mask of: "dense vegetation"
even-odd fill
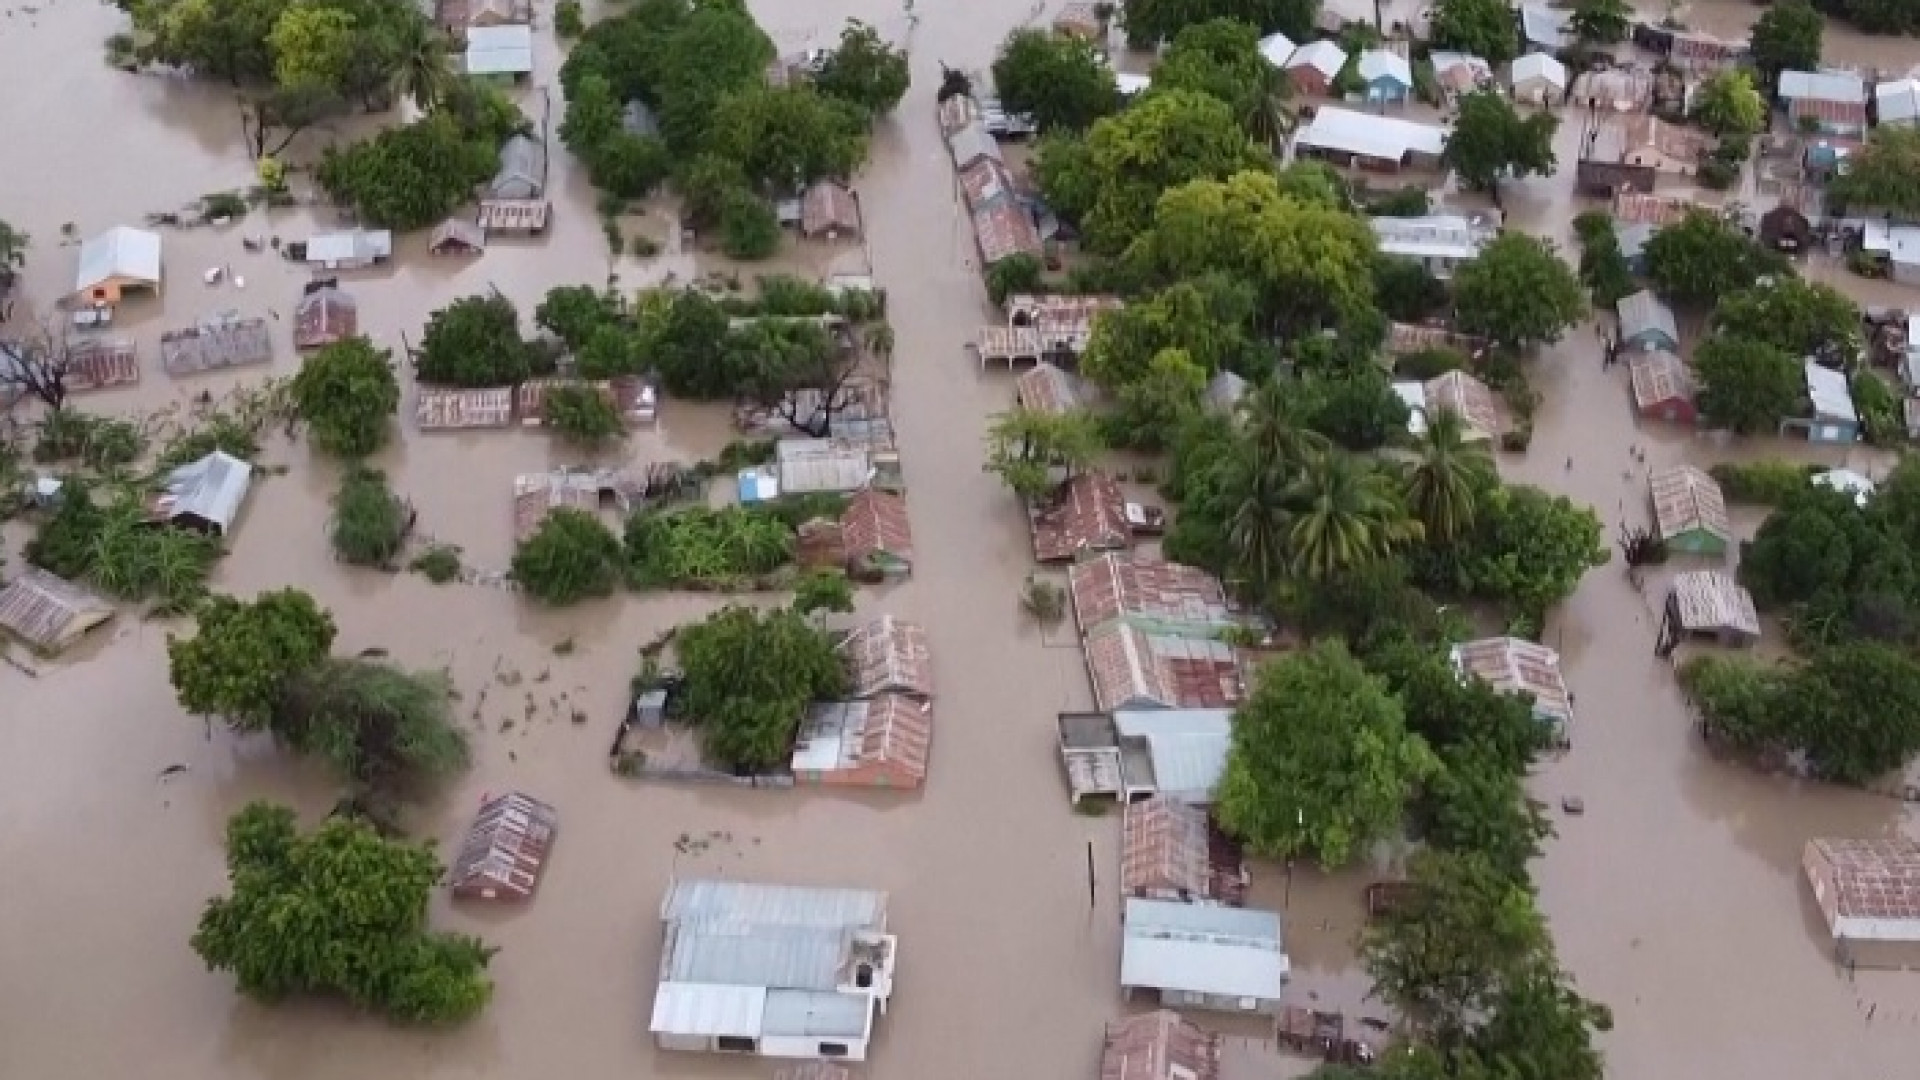
[[[784,765],[792,752],[794,738],[809,702],[836,699],[844,692],[847,677],[829,636],[811,626],[798,607],[766,610],[729,605],[700,623],[680,628],[674,643],[684,678],[676,707],[701,734],[704,752],[710,761],[745,773]]]
[[[356,337],[330,345],[304,360],[289,389],[296,414],[309,425],[315,444],[331,453],[351,457],[365,456],[381,448],[391,433],[391,421],[398,408],[400,392],[389,351],[376,348],[364,338]]]

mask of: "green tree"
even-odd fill
[[[1610,45],[1626,40],[1634,10],[1623,0],[1577,0],[1570,17],[1570,27],[1580,41],[1593,44]]]
[[[762,198],[745,189],[737,189],[727,195],[722,205],[719,223],[722,251],[730,258],[740,261],[757,261],[771,257],[778,249],[781,236],[779,223],[773,207]]]
[[[1177,34],[1152,74],[1154,91],[1182,90],[1209,95],[1228,105],[1243,125],[1258,124],[1262,130],[1249,130],[1249,135],[1265,145],[1272,145],[1279,125],[1267,104],[1286,93],[1285,80],[1258,50],[1259,35],[1250,24],[1229,19],[1216,19],[1186,27]]]
[[[568,285],[551,288],[534,311],[535,325],[556,335],[570,350],[581,350],[597,330],[617,326],[620,318],[619,299],[616,294],[586,285]]]
[[[803,616],[819,611],[842,613],[852,613],[855,609],[852,583],[845,573],[837,571],[814,571],[803,576],[795,587],[792,608]]]
[[[701,400],[711,400],[731,396],[736,390],[730,374],[712,361],[715,343],[726,341],[729,335],[729,318],[717,303],[700,291],[689,289],[676,293],[648,334],[652,362],[661,376],[663,387],[669,394]]]
[[[558,0],[555,7],[554,24],[556,35],[565,39],[578,38],[585,30],[586,24],[580,0]]]
[[[1128,0],[1124,5],[1124,24],[1129,45],[1143,47],[1175,39],[1181,31],[1191,26],[1216,20],[1232,20],[1251,25],[1262,35],[1277,31],[1296,41],[1306,40],[1313,32],[1320,5],[1317,0]]]
[[[1023,252],[1016,252],[991,264],[985,271],[985,282],[989,297],[996,305],[1004,304],[1010,296],[1039,292],[1043,284],[1045,268],[1041,257]]]
[[[1544,957],[1506,977],[1492,1001],[1487,1020],[1472,1036],[1469,1049],[1477,1060],[1486,1062],[1490,1074],[1522,1080],[1600,1080],[1605,1074],[1603,1057],[1594,1043],[1594,1033],[1609,1031],[1613,1024],[1610,1010],[1577,994],[1565,973]]]
[[[412,509],[393,492],[380,472],[355,466],[349,469],[334,500],[334,513],[328,529],[331,543],[337,557],[347,564],[393,570],[412,523]]]
[[[1477,258],[1459,269],[1453,285],[1457,327],[1466,333],[1482,335],[1502,345],[1520,349],[1557,340],[1565,330],[1581,319],[1586,311],[1585,295],[1572,269],[1556,253],[1548,242],[1521,231],[1505,231],[1483,248]]]
[[[1447,303],[1449,296],[1446,285],[1436,278],[1418,261],[1409,258],[1381,255],[1375,259],[1373,270],[1374,293],[1381,312],[1395,321],[1417,323],[1439,312]]]
[[[1571,594],[1587,571],[1606,563],[1611,555],[1602,539],[1600,520],[1593,510],[1527,485],[1501,485],[1490,490],[1479,500],[1471,530],[1452,545],[1430,545],[1419,561],[1419,571],[1428,586],[1441,592],[1517,603],[1522,611],[1538,616]]]
[[[323,190],[336,201],[351,206],[367,224],[403,231],[423,228],[443,220],[497,169],[498,139],[468,132],[447,112],[435,112],[410,124],[384,130],[371,139],[343,147],[327,147],[315,176]]]
[[[560,606],[610,594],[620,578],[622,551],[620,540],[593,513],[571,508],[559,508],[548,513],[535,531],[517,546],[511,565],[512,577],[529,595],[546,604]]]
[[[596,150],[608,140],[623,130],[623,104],[615,97],[611,81],[601,73],[583,75],[568,91],[567,107],[559,131],[561,142],[570,151],[583,160],[590,161]]]
[[[908,60],[905,50],[890,48],[871,25],[850,19],[843,28],[838,46],[828,53],[814,77],[814,85],[821,94],[854,104],[872,116],[885,115],[896,107],[911,84]]]
[[[1715,73],[1701,86],[1695,106],[1696,119],[1708,130],[1719,135],[1748,135],[1764,130],[1768,120],[1768,109],[1749,72],[1735,68],[1729,68]]]
[[[1430,43],[1436,48],[1460,50],[1480,57],[1495,67],[1506,64],[1518,55],[1519,43],[1517,24],[1511,9],[1501,0],[1440,0],[1431,13]]]
[[[989,452],[985,470],[1000,476],[1017,494],[1030,501],[1041,498],[1052,487],[1052,470],[1060,469],[1070,476],[1091,464],[1101,449],[1098,430],[1093,420],[1083,413],[1052,414],[1018,407],[996,416],[988,434]]]
[[[1691,211],[1680,223],[1660,230],[1644,247],[1647,276],[1660,294],[1672,302],[1705,306],[1724,295],[1752,286],[1760,277],[1786,270],[1784,259],[1764,249],[1725,220],[1707,211]]]
[[[1540,803],[1529,796],[1521,773],[1511,768],[1498,749],[1475,741],[1440,751],[1440,767],[1429,779],[1414,804],[1412,816],[1422,839],[1437,850],[1478,854],[1513,881],[1526,882],[1528,861],[1541,853],[1541,842],[1553,833]]]
[[[1823,52],[1823,21],[1819,12],[1803,0],[1785,0],[1768,7],[1755,22],[1750,33],[1750,49],[1753,62],[1768,86],[1776,85],[1780,72],[1790,69],[1813,71],[1820,69]]]
[[[1120,103],[1113,73],[1091,43],[1070,35],[1054,35],[1038,29],[1024,28],[1013,31],[1003,44],[992,66],[993,82],[1005,110],[1030,117],[1042,132],[1087,130],[1096,120],[1116,112]]]
[[[1877,641],[1854,641],[1824,649],[1815,654],[1804,669],[1789,677],[1775,703],[1793,745],[1804,750],[1818,774],[1827,779],[1850,784],[1866,784],[1904,766],[1920,749],[1920,664],[1907,651]]]
[[[304,837],[297,834],[293,810],[256,801],[243,809],[228,822],[226,843],[230,894],[209,900],[190,943],[211,970],[231,971],[242,994],[269,1004],[300,994],[336,995],[359,1007],[408,1023],[449,1024],[469,1019],[487,1005],[493,987],[484,970],[494,951],[472,936],[429,933],[426,924],[429,899],[444,870],[430,848],[384,839],[370,824],[335,816]]]
[[[530,350],[521,336],[517,310],[503,294],[464,297],[430,314],[415,361],[417,378],[428,384],[458,387],[496,387],[516,384],[530,374]]]
[[[1166,349],[1180,349],[1208,376],[1220,370],[1241,366],[1251,349],[1246,330],[1253,317],[1254,299],[1250,288],[1217,275],[1183,281],[1112,312],[1098,316],[1080,365],[1080,372],[1101,387],[1114,392],[1144,379],[1154,358]]]
[[[810,626],[799,612],[791,609],[760,610],[730,605],[700,623],[680,628],[674,645],[684,676],[682,695],[685,715],[700,732],[705,753],[712,762],[746,773],[784,765],[791,755],[795,735],[809,702],[835,700],[845,692],[847,675],[829,637]]]
[[[1920,187],[1912,184],[1912,178],[1920,173],[1920,130],[1892,125],[1876,127],[1870,134],[1865,147],[1850,156],[1847,169],[1829,182],[1828,191],[1830,199],[1850,212],[1894,215],[1901,218],[1920,217]]]
[[[816,180],[849,176],[866,156],[866,115],[856,106],[815,92],[808,86],[771,87],[763,85],[741,90],[720,100],[711,114],[708,145],[714,154],[739,165],[748,182],[763,192],[783,194]]]
[[[238,88],[245,82],[270,80],[275,64],[269,39],[274,27],[290,5],[289,0],[176,0],[172,3],[134,4],[131,11],[136,32],[145,36],[142,57],[223,80]]]
[[[1494,193],[1497,201],[1499,180],[1506,177],[1521,178],[1531,173],[1551,176],[1557,163],[1552,146],[1559,120],[1552,112],[1539,111],[1521,117],[1503,94],[1484,90],[1466,94],[1459,99],[1457,116],[1442,157],[1466,185]]]
[[[575,384],[551,387],[543,399],[543,414],[546,423],[565,440],[588,448],[598,448],[619,440],[626,435],[625,424],[618,409],[605,393],[590,384]]]
[[[1760,341],[1717,334],[1700,345],[1695,351],[1694,368],[1699,385],[1698,404],[1702,418],[1709,423],[1741,433],[1775,430],[1782,419],[1797,414],[1805,394],[1804,362],[1794,356]]]
[[[297,415],[310,426],[315,444],[329,453],[347,457],[365,456],[379,449],[391,434],[391,419],[397,412],[400,394],[390,351],[375,348],[365,337],[354,337],[327,346],[305,360],[288,389]]]
[[[343,8],[313,4],[292,4],[276,19],[267,39],[275,58],[274,78],[283,85],[309,84],[337,88],[343,81],[360,45],[353,15]]]
[[[1305,650],[1264,664],[1257,672],[1252,694],[1235,712],[1228,761],[1216,795],[1216,809],[1222,825],[1261,855],[1279,858],[1304,856],[1330,867],[1341,866],[1397,827],[1411,792],[1435,766],[1426,744],[1405,730],[1399,703],[1336,642],[1320,642]]]
[[[1394,391],[1389,375],[1375,366],[1365,365],[1338,372],[1311,373],[1300,380],[1295,410],[1303,426],[1326,437],[1335,445],[1353,452],[1371,451],[1386,445],[1406,431],[1410,413],[1404,400]]]
[[[197,633],[191,639],[168,635],[169,677],[183,708],[192,714],[222,717],[243,731],[267,728],[288,679],[324,660],[337,632],[331,615],[304,592],[289,589],[262,593],[249,603],[224,596],[210,597],[196,613]]]
[[[1425,535],[1435,544],[1446,544],[1471,531],[1480,496],[1498,483],[1491,457],[1483,445],[1466,441],[1465,423],[1456,411],[1444,410],[1426,415],[1426,428],[1417,440],[1418,460],[1406,475],[1406,501],[1414,516],[1423,523]]]
[[[391,97],[411,101],[418,109],[429,110],[444,106],[460,97],[461,83],[454,74],[448,53],[448,39],[415,10],[414,17],[400,22],[390,43],[393,60],[389,76]]]
[[[600,380],[635,374],[642,368],[641,340],[627,330],[617,325],[607,325],[596,328],[575,355],[578,374],[583,378]]]
[[[1199,411],[1208,380],[1207,374],[1183,349],[1165,349],[1154,356],[1140,379],[1128,383],[1119,390],[1117,411],[1112,416],[1111,430],[1123,438],[1115,439],[1118,444],[1144,449],[1156,449],[1165,445],[1186,419]]]
[[[1421,523],[1409,517],[1388,476],[1370,465],[1342,454],[1329,454],[1310,461],[1300,477],[1288,490],[1287,501],[1293,505],[1288,537],[1289,560],[1295,575],[1312,579],[1323,579],[1384,557],[1395,545],[1420,538]]]
[[[452,711],[454,689],[444,672],[409,672],[376,660],[330,658],[297,674],[288,681],[270,727],[277,741],[297,753],[321,759],[358,794],[379,802],[405,796],[464,770],[470,764],[470,746]]]
[[[1827,356],[1835,363],[1852,365],[1865,346],[1860,308],[1847,296],[1830,286],[1793,277],[1777,277],[1719,297],[1711,323],[1717,333],[1764,343],[1796,357]]]
[[[1420,1030],[1445,1042],[1467,1032],[1512,982],[1530,972],[1551,947],[1544,920],[1536,910],[1527,885],[1505,873],[1479,853],[1427,851],[1415,854],[1410,862],[1408,897],[1369,927],[1362,954],[1379,999],[1400,1011]]]

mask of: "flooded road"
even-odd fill
[[[927,625],[937,670],[937,745],[926,791],[905,799],[636,786],[609,775],[604,754],[642,643],[713,606],[712,597],[620,598],[552,615],[504,593],[340,569],[321,536],[335,469],[279,442],[266,458],[291,470],[257,485],[216,584],[237,594],[285,584],[310,590],[336,612],[342,652],[384,646],[402,663],[451,671],[477,748],[474,773],[416,819],[418,832],[452,842],[481,793],[514,786],[557,803],[563,832],[538,900],[519,914],[436,913],[499,944],[496,1002],[469,1028],[443,1035],[399,1031],[322,1004],[261,1008],[235,999],[228,976],[207,974],[185,943],[203,902],[226,886],[218,841],[227,814],[252,797],[288,800],[317,815],[332,800],[327,784],[260,741],[236,739],[179,712],[165,678],[165,625],[128,620],[35,680],[0,668],[0,859],[20,871],[0,895],[0,1075],[234,1078],[768,1076],[771,1063],[655,1053],[647,1034],[660,893],[674,873],[891,889],[903,963],[869,1074],[951,1080],[1007,1071],[1067,1080],[1093,1076],[1101,1025],[1117,1013],[1118,926],[1111,880],[1088,907],[1087,845],[1104,875],[1113,864],[1118,821],[1070,814],[1054,750],[1053,713],[1091,704],[1078,650],[1064,633],[1044,639],[1017,609],[1030,546],[1013,500],[980,468],[984,419],[1011,399],[1005,375],[978,373],[961,346],[989,316],[947,158],[930,117],[940,63],[983,68],[1006,30],[1033,15],[1027,0],[922,1],[915,27],[890,3],[760,3],[756,12],[783,49],[828,43],[849,14],[912,46],[915,87],[879,131],[861,184],[872,258],[897,328],[894,398],[916,539],[915,577],[860,601]],[[1920,1047],[1920,993],[1895,976],[1849,983],[1834,974],[1793,865],[1809,835],[1879,835],[1899,825],[1895,803],[1750,775],[1706,760],[1692,740],[1666,665],[1653,660],[1649,605],[1614,567],[1594,572],[1551,627],[1581,704],[1574,753],[1539,776],[1541,797],[1583,796],[1587,816],[1565,821],[1538,874],[1566,963],[1619,1017],[1607,1044],[1614,1077],[1767,1080],[1906,1076]],[[252,181],[232,104],[221,90],[117,73],[89,62],[121,17],[105,5],[61,1],[0,20],[7,145],[27,167],[0,171],[0,215],[35,236],[22,308],[68,289],[77,251],[60,240],[67,222],[77,238]],[[556,226],[545,240],[495,245],[476,262],[430,261],[411,237],[392,272],[345,276],[373,338],[394,348],[447,300],[496,285],[528,312],[549,286],[617,277],[622,288],[697,269],[689,258],[609,260],[583,176],[555,154]],[[1597,505],[1608,521],[1644,519],[1644,482],[1622,478],[1635,440],[1657,465],[1705,454],[1703,443],[1634,430],[1621,371],[1603,372],[1584,329],[1539,362],[1543,405],[1534,450],[1503,469]],[[314,224],[304,212],[280,212],[224,229],[166,233],[167,297],[128,309],[146,369],[140,386],[86,398],[87,409],[136,413],[261,373],[174,381],[152,359],[158,332],[225,309],[289,317],[303,270],[241,249],[243,235],[304,236]],[[405,421],[405,440],[381,459],[430,532],[494,567],[510,554],[507,493],[513,474],[572,459],[535,432],[421,436]],[[1361,876],[1261,868],[1253,901],[1287,910],[1302,980],[1349,1001],[1365,990],[1349,959]],[[719,412],[668,402],[660,432],[634,438],[611,462],[709,455],[729,437]],[[1560,153],[1569,175],[1515,186],[1507,201],[1519,223],[1564,233],[1573,153],[1567,129]],[[229,264],[247,289],[203,287],[201,270]],[[544,31],[538,70],[552,76],[560,56]],[[277,374],[295,369],[286,329],[279,328]],[[813,262],[867,254],[844,248],[805,254]],[[88,126],[112,117],[110,140]]]

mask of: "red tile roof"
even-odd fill
[[[1120,486],[1110,475],[1097,471],[1088,471],[1078,475],[1056,488],[1049,504],[1030,515],[1036,560],[1043,563],[1069,561],[1084,554],[1126,548],[1132,539],[1126,516],[1126,500]]]

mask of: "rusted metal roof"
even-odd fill
[[[1229,610],[1224,589],[1217,578],[1203,570],[1142,553],[1112,552],[1074,566],[1069,573],[1069,588],[1077,621],[1083,634],[1117,620],[1132,622],[1144,628],[1211,637],[1238,623]]]
[[[589,387],[618,412],[621,405],[609,381],[590,381],[561,377],[548,377],[523,381],[514,391],[515,411],[520,423],[525,426],[542,426],[545,422],[545,399],[550,391],[563,387]]]
[[[844,185],[830,181],[822,181],[808,188],[802,198],[801,223],[800,227],[803,235],[811,237],[824,234],[844,233],[854,237],[860,234],[862,224],[859,204],[855,193]]]
[[[422,430],[449,430],[508,427],[512,421],[515,392],[510,388],[458,389],[421,387],[418,392],[416,411],[417,426]]]
[[[1709,632],[1713,633],[1734,632],[1758,639],[1761,630],[1757,609],[1751,594],[1728,573],[1716,569],[1681,572],[1672,580],[1671,594],[1675,613],[1682,629],[1691,633]]]
[[[1647,350],[1632,352],[1629,364],[1630,375],[1634,399],[1637,407],[1644,410],[1674,401],[1689,402],[1693,399],[1694,388],[1690,370],[1678,357],[1664,350]]]
[[[1732,531],[1723,494],[1719,483],[1703,470],[1687,465],[1661,471],[1650,476],[1650,488],[1657,531],[1662,539],[1671,539],[1682,534],[1703,531],[1724,541],[1732,540]]]
[[[915,789],[924,783],[929,767],[932,730],[932,703],[895,693],[880,693],[867,700],[821,703],[811,707],[798,732],[791,767],[796,775],[821,782]]]
[[[1017,254],[1041,255],[1042,247],[1033,219],[1024,206],[1013,200],[983,206],[973,214],[973,224],[984,267],[990,266]]]
[[[461,254],[479,254],[485,250],[485,232],[478,223],[461,218],[448,218],[433,229],[429,241],[429,252],[436,255]]]
[[[1877,840],[1841,839],[1809,840],[1803,861],[1816,895],[1835,936],[1863,940],[1920,940],[1920,892],[1920,843],[1905,838]]]
[[[1449,349],[1470,356],[1487,345],[1486,339],[1456,332],[1445,327],[1429,326],[1395,322],[1390,324],[1386,347],[1391,354],[1400,355],[1436,349]]]
[[[1016,399],[1021,406],[1031,411],[1053,415],[1068,413],[1083,407],[1077,378],[1051,362],[1041,362],[1019,376],[1015,383]]]
[[[1462,675],[1476,677],[1503,693],[1525,693],[1533,696],[1535,712],[1567,725],[1572,721],[1572,701],[1561,671],[1557,652],[1537,643],[1513,637],[1496,637],[1461,643],[1452,649],[1452,663]]]
[[[1424,395],[1428,410],[1433,413],[1451,412],[1459,416],[1464,423],[1470,438],[1484,440],[1496,439],[1504,427],[1503,416],[1498,399],[1485,383],[1464,371],[1454,369],[1424,384]]]
[[[488,199],[480,203],[477,221],[480,227],[488,232],[512,232],[532,233],[544,231],[550,211],[550,203],[543,199]]]
[[[882,693],[906,694],[924,699],[933,697],[932,663],[927,635],[921,626],[900,620],[889,614],[854,629],[841,643],[839,650],[851,676],[851,697],[869,698]]]
[[[913,557],[913,543],[907,507],[904,499],[890,492],[869,487],[853,494],[840,518],[845,554],[848,561],[862,563],[881,555],[910,565]]]
[[[1086,294],[1049,294],[1045,295],[1014,295],[1006,301],[1009,326],[1034,328],[1050,351],[1065,351],[1077,355],[1086,349],[1097,318],[1103,313],[1120,310],[1125,301],[1113,296]]]
[[[322,286],[303,295],[297,306],[294,321],[294,346],[300,350],[317,349],[358,335],[357,303],[348,293],[336,286]]]
[[[988,206],[1005,204],[1013,199],[1014,182],[1011,173],[1003,163],[997,159],[984,157],[960,170],[958,175],[963,197],[970,212],[976,212]]]
[[[1038,332],[1030,328],[992,325],[980,328],[975,347],[982,361],[1012,363],[1019,360],[1030,360],[1038,362],[1043,354],[1042,343]]]
[[[1127,521],[1125,495],[1116,480],[1102,472],[1090,469],[1075,476],[1056,488],[1048,505],[1029,513],[1036,560],[1043,563],[1069,561],[1086,554],[1125,548],[1131,543],[1131,532]]]
[[[449,869],[449,883],[455,896],[468,899],[520,901],[530,899],[536,890],[557,834],[558,816],[554,807],[517,791],[486,798]]]
[[[1245,897],[1246,879],[1239,847],[1219,832],[1204,808],[1166,797],[1156,797],[1125,805],[1120,874],[1123,894],[1133,897],[1225,902],[1237,906]]]
[[[41,569],[29,567],[0,589],[0,627],[38,652],[51,655],[61,651],[87,632],[112,618],[115,608],[85,589]]]
[[[1070,35],[1093,41],[1100,37],[1102,27],[1096,4],[1076,1],[1065,5],[1050,25],[1055,33]]]
[[[136,347],[132,340],[113,338],[91,338],[71,343],[68,347],[64,386],[71,394],[135,384],[139,377]]]
[[[512,506],[515,541],[523,541],[535,533],[548,514],[557,509],[568,508],[595,514],[598,510],[601,485],[599,478],[593,473],[558,471],[550,473],[520,475],[514,481]]]
[[[1108,1023],[1101,1063],[1100,1080],[1220,1080],[1220,1036],[1205,1030],[1172,1011],[1164,1009]]]
[[[1237,704],[1245,694],[1239,659],[1232,649],[1219,641],[1150,633],[1125,623],[1113,623],[1085,637],[1084,646],[1096,703],[1104,711],[1137,707],[1190,708],[1225,708]]]
[[[1617,221],[1628,224],[1642,224],[1665,227],[1681,223],[1691,212],[1708,209],[1686,198],[1645,193],[1622,192],[1614,197],[1613,216]]]
[[[260,317],[238,318],[229,317],[210,320],[195,326],[163,333],[160,339],[160,350],[163,367],[171,375],[185,375],[268,362],[272,354],[271,334],[267,321]]]
[[[1867,122],[1867,107],[1864,101],[1856,102],[1839,101],[1817,98],[1800,98],[1790,101],[1788,111],[1789,119],[1797,125],[1799,121],[1810,118],[1824,125],[1839,127],[1864,128]]]

